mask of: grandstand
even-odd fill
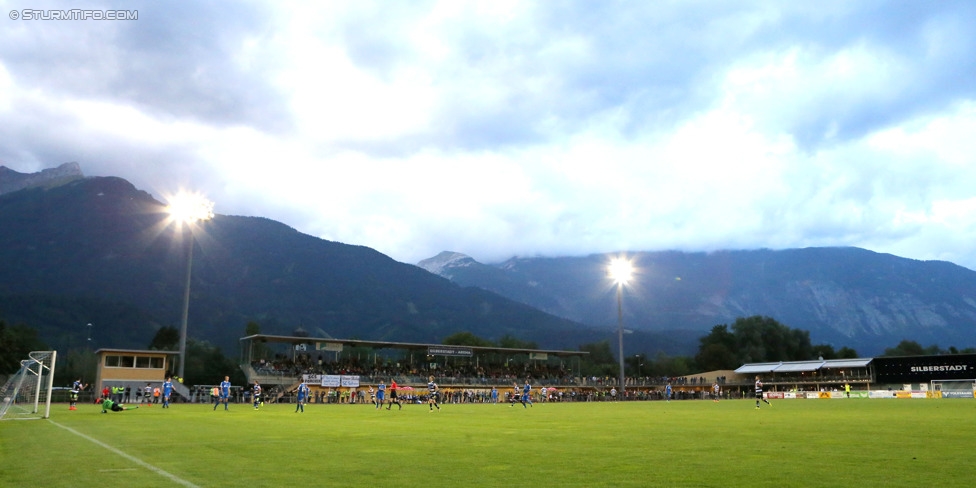
[[[433,376],[442,387],[457,388],[508,388],[515,382],[524,382],[527,377],[535,384],[561,387],[580,386],[584,379],[580,378],[580,362],[589,352],[446,345],[269,335],[259,334],[241,338],[241,367],[250,383],[257,379],[261,384],[287,391],[293,390],[304,376],[320,380],[314,386],[339,390],[344,393],[362,386],[393,379],[403,386],[421,387],[426,385],[428,376]],[[324,382],[340,376],[339,384],[333,385]]]
[[[856,390],[888,389],[911,390],[927,390],[934,384],[948,381],[972,385],[976,376],[976,355],[970,354],[861,358],[849,359],[756,363],[745,364],[735,370],[735,374],[747,380],[756,375],[760,375],[767,391],[818,391],[841,389],[847,385]]]

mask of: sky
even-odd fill
[[[367,246],[405,263],[414,263],[444,251],[457,251],[489,264],[517,256],[575,256],[623,251],[758,249],[853,246],[915,259],[950,261],[976,270],[976,2],[771,1],[462,1],[202,2],[53,3],[40,0],[0,1],[9,18],[0,21],[0,165],[26,173],[77,161],[87,176],[120,176],[162,201],[179,190],[199,192],[213,200],[216,214],[268,217],[322,239]],[[55,9],[89,8],[88,19],[58,21]],[[116,8],[128,11],[128,20],[92,20]]]

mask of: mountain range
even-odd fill
[[[463,254],[446,252],[415,265],[398,262],[372,249],[319,239],[266,218],[220,215],[195,227],[192,238],[169,220],[165,204],[119,177],[84,177],[73,162],[45,172],[24,174],[0,168],[0,320],[36,327],[42,340],[57,348],[83,347],[144,348],[161,326],[179,326],[186,275],[187,244],[193,244],[189,337],[213,342],[233,357],[248,322],[258,322],[263,333],[409,342],[437,342],[462,330],[493,341],[507,335],[550,349],[575,349],[582,344],[615,339],[618,322],[616,289],[607,276],[608,253],[579,257],[514,258],[497,264],[482,264]],[[976,346],[976,272],[947,262],[914,260],[853,248],[688,252],[627,252],[636,269],[635,278],[622,289],[622,319],[626,330],[625,353],[694,355],[700,338],[716,325],[733,323],[737,317],[765,314],[792,328],[809,330],[812,342],[852,347],[863,355],[874,355],[904,339],[943,346]]]
[[[948,262],[914,260],[857,248],[811,248],[803,249],[728,251],[706,253],[666,252],[638,252],[626,253],[635,268],[635,278],[623,288],[623,321],[626,329],[648,332],[697,331],[701,337],[716,324],[732,324],[736,318],[757,315],[769,316],[792,328],[810,331],[812,342],[851,347],[863,354],[877,354],[907,338],[925,345],[971,347],[976,344],[976,272]],[[607,264],[615,255],[600,254],[582,257],[514,258],[498,264],[482,264],[461,253],[445,252],[417,264],[463,286],[478,286],[561,317],[595,326],[611,326],[618,321],[615,291],[607,276]]]
[[[54,348],[84,346],[90,329],[95,347],[145,348],[161,326],[178,326],[182,309],[188,242],[194,243],[188,336],[213,343],[234,357],[248,322],[258,322],[263,333],[409,342],[439,342],[449,334],[464,331],[495,341],[506,335],[556,348],[570,348],[606,334],[475,287],[462,287],[411,264],[400,263],[372,249],[318,239],[266,218],[220,215],[199,224],[189,242],[181,226],[170,223],[165,205],[121,178],[91,177],[31,186],[0,195],[0,316],[10,324],[24,323],[38,328],[41,338]]]

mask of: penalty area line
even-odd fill
[[[188,481],[178,477],[164,470],[121,451],[109,445],[69,427],[60,424],[48,419],[52,424],[68,431],[116,454],[151,471],[169,479],[183,486],[194,488],[201,488],[196,485]]]

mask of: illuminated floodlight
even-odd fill
[[[180,192],[169,199],[169,204],[167,210],[172,220],[188,224],[208,220],[214,217],[214,203],[201,195],[196,193],[192,193]]]
[[[168,199],[169,203],[166,209],[172,222],[179,222],[182,230],[184,224],[188,229],[195,223],[209,220],[214,217],[214,203],[198,193],[180,192]],[[179,341],[179,350],[178,377],[183,379],[185,371],[186,347],[191,278],[193,255],[193,234],[192,229],[189,233],[189,238],[186,242],[186,264],[185,283]]]
[[[618,332],[619,384],[620,395],[624,396],[626,388],[626,382],[624,364],[624,352],[623,337],[624,333],[622,307],[622,288],[632,279],[633,269],[632,263],[627,259],[620,257],[611,260],[608,269],[608,274],[610,278],[617,286],[617,293],[616,291],[618,314]]]
[[[615,258],[610,263],[608,270],[609,276],[614,283],[620,285],[626,285],[632,277],[633,271],[633,266],[629,260],[622,258]]]

